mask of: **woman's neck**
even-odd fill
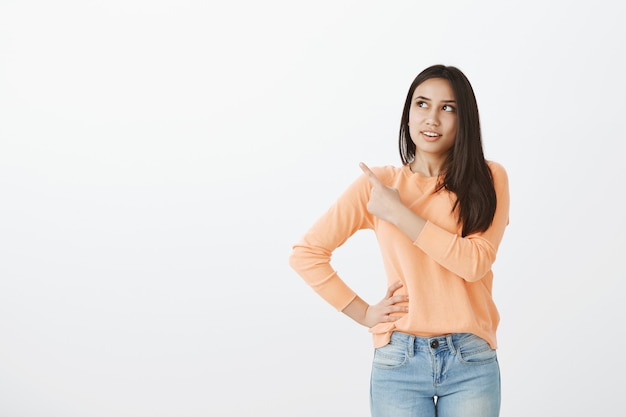
[[[439,175],[444,165],[445,158],[429,158],[416,154],[414,159],[410,164],[410,168],[413,173],[418,173],[424,176],[429,177],[435,177]]]

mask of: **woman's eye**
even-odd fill
[[[453,106],[449,105],[444,105],[442,109],[445,111],[452,112],[456,111],[455,110],[455,108]]]
[[[428,106],[426,102],[424,101],[417,101],[416,104],[419,108],[420,107],[424,108]]]

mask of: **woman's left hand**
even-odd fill
[[[372,186],[370,197],[367,207],[369,212],[382,220],[394,223],[396,212],[397,214],[399,208],[403,206],[398,190],[392,187],[385,185],[370,169],[365,163],[361,162],[359,165],[362,170],[369,179]]]

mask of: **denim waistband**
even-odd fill
[[[422,337],[395,331],[391,334],[391,343],[403,344],[415,351],[430,351],[435,352],[444,350],[448,350],[455,354],[458,348],[463,342],[464,340],[477,338],[478,337],[471,333],[455,333],[444,335],[429,337]]]

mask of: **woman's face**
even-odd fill
[[[442,78],[431,78],[418,85],[413,93],[408,122],[410,136],[416,147],[416,153],[423,153],[440,158],[445,157],[453,145],[456,137],[457,122],[456,103],[455,96],[449,81]]]

